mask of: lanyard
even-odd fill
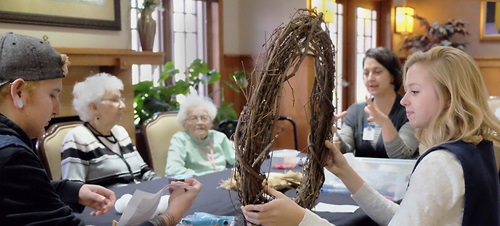
[[[209,144],[210,154],[206,152],[204,148],[202,148],[198,143],[197,145],[200,150],[207,156],[207,158],[210,162],[215,171],[218,172],[218,170],[216,166],[214,154],[212,146],[210,142],[209,141],[208,146]]]

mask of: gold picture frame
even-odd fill
[[[500,2],[488,1],[481,1],[480,16],[480,40],[500,40],[500,15],[496,15],[495,11],[497,7],[500,7]]]
[[[10,0],[0,0],[0,22],[40,25],[91,29],[114,30],[121,30],[120,0],[18,0],[14,1]]]

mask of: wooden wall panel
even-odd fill
[[[298,144],[299,150],[305,149],[307,145],[307,137],[309,133],[308,110],[308,106],[310,93],[314,80],[314,65],[313,58],[307,57],[300,67],[296,75],[289,80],[284,86],[280,103],[280,115],[291,117],[297,125],[298,139]],[[223,80],[230,80],[229,75],[236,71],[244,69],[252,73],[255,66],[255,61],[251,56],[245,55],[224,55],[224,66],[221,70]],[[294,149],[293,128],[290,122],[283,120],[277,122],[276,130],[283,130],[279,135],[278,139],[274,143],[271,150],[284,149]],[[241,112],[246,103],[245,96],[241,93],[236,93],[229,90],[225,92],[225,101],[229,103],[234,103],[236,112]],[[258,75],[251,75],[254,77]]]
[[[481,72],[489,95],[492,96],[500,96],[500,57],[477,57],[473,59],[475,59],[477,64],[478,65]]]
[[[298,150],[300,151],[305,150],[307,143],[307,137],[310,131],[309,120],[309,99],[311,90],[314,83],[314,57],[306,57],[299,68],[295,76],[289,79],[284,85],[280,102],[280,115],[290,117],[296,122],[298,137]],[[278,125],[283,126],[285,130],[279,136],[272,149],[294,149],[293,130],[289,122],[284,121],[278,121]]]
[[[224,55],[223,64],[221,70],[221,81],[230,81],[234,80],[230,77],[234,72],[245,70],[249,73],[253,71],[254,67],[254,62],[252,56],[248,55]],[[239,93],[235,92],[229,88],[224,88],[224,102],[229,103],[233,103],[235,111],[239,114],[243,109],[244,105],[246,104],[246,100],[242,92]]]

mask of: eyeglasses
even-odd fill
[[[205,115],[201,115],[203,116],[189,116],[191,117],[187,118],[187,121],[192,122],[198,122],[199,119],[202,123],[210,122],[209,121],[211,120],[209,116]]]
[[[121,97],[122,98],[115,98],[105,99],[101,99],[101,101],[109,101],[115,104],[119,104],[120,102],[125,103],[125,98]]]

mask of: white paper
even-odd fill
[[[118,225],[119,226],[137,225],[138,224],[151,219],[155,212],[160,201],[162,195],[167,186],[158,191],[157,193],[153,194],[139,190],[136,190],[133,195],[119,220]]]
[[[317,212],[323,212],[342,213],[354,213],[359,207],[360,206],[352,205],[341,205],[329,204],[320,202],[315,206],[314,210]]]
[[[169,184],[157,192],[158,193],[153,194],[139,190],[136,190],[127,205],[118,223],[118,226],[122,226],[135,225],[139,224],[152,218],[157,215],[159,210],[165,208],[168,204],[168,200],[169,196],[165,196],[160,204],[160,202],[162,199],[162,195],[165,190],[169,188],[178,188],[189,189],[193,187],[181,184]]]

